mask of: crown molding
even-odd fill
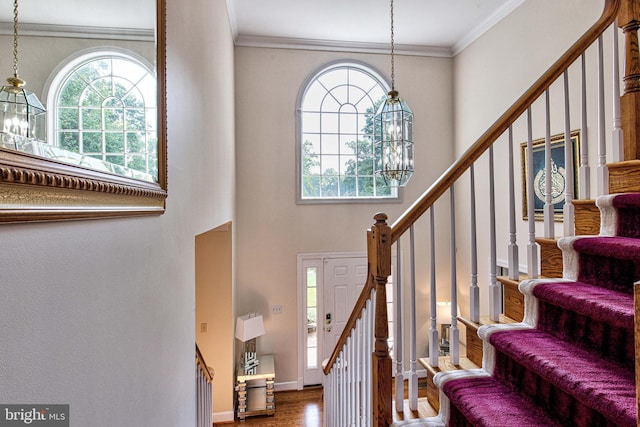
[[[492,14],[486,19],[473,28],[457,42],[452,47],[452,56],[456,56],[458,54],[489,30],[500,21],[506,17],[518,7],[526,0],[510,0]]]
[[[155,42],[155,31],[152,29],[139,29],[104,27],[74,26],[66,25],[35,24],[20,24],[19,36],[52,37],[79,38],[88,39],[105,39],[118,40],[141,41]],[[0,24],[0,35],[13,35],[13,24],[4,22]]]
[[[348,42],[342,41],[292,38],[259,36],[249,35],[238,35],[235,39],[235,45],[243,47],[251,47],[306,50],[329,51],[364,53],[387,54],[391,53],[389,44],[383,43]],[[394,50],[397,55],[436,57],[452,57],[452,49],[445,47],[435,47],[416,45],[408,45],[396,44]]]
[[[302,49],[309,50],[389,54],[389,44],[381,43],[351,42],[332,40],[309,39],[238,34],[236,11],[233,0],[227,0],[227,7],[234,41],[236,46],[286,49]],[[473,28],[452,46],[448,47],[415,45],[396,45],[394,51],[398,54],[403,55],[433,57],[454,57],[521,5],[526,0],[510,0],[486,19]]]
[[[227,9],[228,17],[232,35],[234,41],[237,39],[238,35],[237,14],[234,0],[226,0]]]

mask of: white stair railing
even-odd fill
[[[212,388],[213,374],[212,370],[208,368],[196,344],[195,382],[196,386],[196,427],[211,427],[213,422],[212,405]]]
[[[352,426],[363,427],[372,425],[371,417],[372,411],[371,402],[372,398],[371,363],[371,355],[373,351],[373,336],[375,316],[375,309],[374,305],[376,290],[365,287],[363,293],[367,293],[368,298],[355,321],[355,326],[347,331],[349,334],[341,351],[325,376],[323,398],[325,427],[341,427]]]

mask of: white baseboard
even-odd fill
[[[298,381],[289,381],[291,382],[287,382],[275,383],[274,386],[275,391],[283,391],[298,390]]]
[[[234,415],[235,415],[233,411],[224,411],[226,412],[221,412],[213,413],[213,422],[216,423],[233,422],[234,420]]]

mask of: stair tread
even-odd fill
[[[535,240],[538,243],[557,244],[557,243],[560,238],[560,237],[549,238],[545,237],[536,237]]]
[[[521,281],[532,279],[526,274],[521,274],[518,279],[512,279],[508,276],[499,276],[498,275],[497,280],[504,285],[510,285],[515,286],[517,287]],[[552,277],[542,275],[540,275],[536,278],[542,279],[547,278],[554,278]]]
[[[616,194],[612,202],[612,203],[615,208],[640,208],[640,193],[630,193],[624,194]]]
[[[533,288],[533,295],[537,298],[562,308],[576,312],[599,321],[605,322],[614,326],[631,330],[634,326],[634,303],[632,295],[625,293],[582,282],[559,282],[555,283],[542,283]]]
[[[602,358],[584,349],[536,329],[497,331],[490,335],[489,341],[499,353],[504,355],[559,389],[602,414],[610,420],[622,420],[625,426],[632,419],[635,426],[636,408],[636,389],[634,372],[619,365]],[[494,375],[500,375],[498,363]],[[500,367],[505,366],[504,362]]]
[[[418,360],[421,365],[430,372],[434,374],[440,372],[444,372],[460,370],[476,369],[480,367],[474,363],[467,358],[463,357],[459,358],[459,364],[455,365],[451,363],[449,356],[440,356],[438,359],[438,367],[434,367],[429,363],[429,358],[419,358]]]
[[[553,420],[538,407],[529,400],[514,392],[492,376],[480,377],[458,379],[446,382],[443,387],[446,394],[472,425],[477,426],[494,426],[509,427],[536,426],[540,427],[549,426],[560,426],[561,424]]]
[[[475,322],[463,316],[459,316],[458,320],[466,326],[476,329],[483,325],[492,324],[504,324],[517,323],[517,321],[500,313],[498,322],[490,320],[489,316],[480,316],[479,322]]]
[[[616,258],[624,260],[631,260],[636,262],[640,262],[640,239],[628,237],[612,236],[599,236],[595,237],[590,237],[578,238],[573,241],[573,248],[580,253]]]

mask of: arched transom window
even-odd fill
[[[326,67],[311,77],[304,88],[299,107],[299,156],[298,161],[299,201],[346,200],[357,200],[389,198],[397,198],[397,190],[384,186],[383,179],[374,177],[373,136],[373,118],[378,107],[385,99],[388,89],[382,78],[374,71],[360,64],[350,63],[337,63]]]
[[[51,86],[55,108],[48,110],[52,111],[50,137],[60,148],[127,168],[146,173],[157,179],[157,122],[156,79],[154,73],[138,59],[121,52],[102,51],[83,55],[66,64],[57,75]]]

